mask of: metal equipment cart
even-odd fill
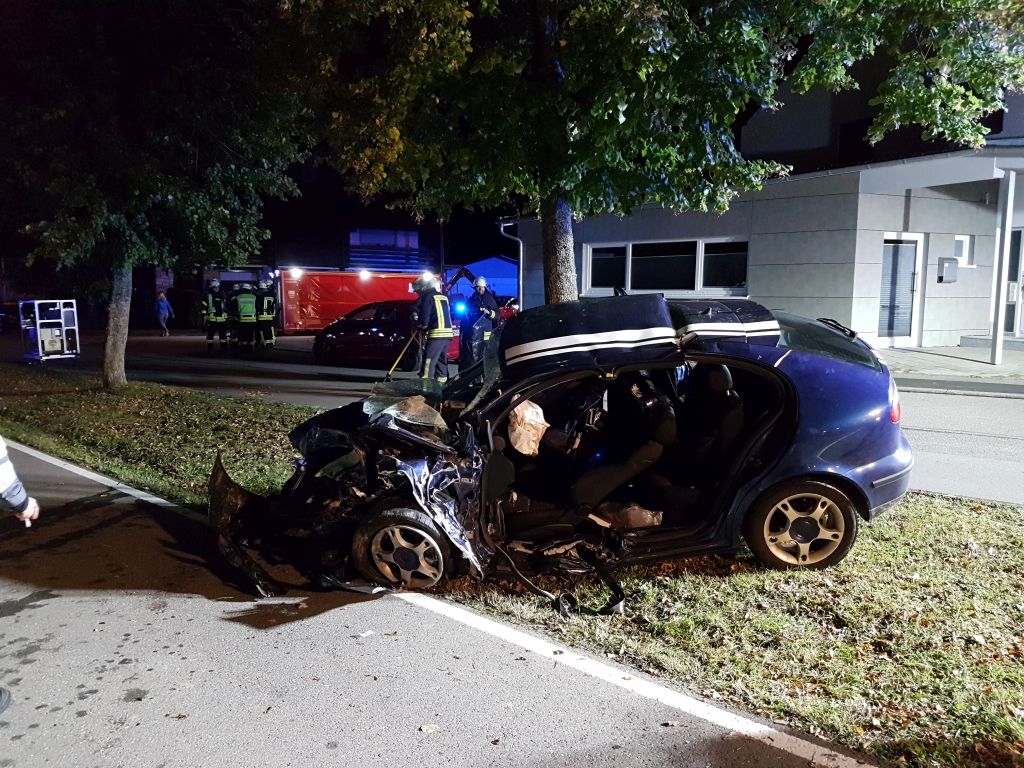
[[[78,358],[80,354],[80,344],[76,300],[28,300],[19,302],[19,315],[24,356],[28,361],[42,361],[56,359]]]

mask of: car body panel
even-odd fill
[[[334,321],[318,332],[314,340],[314,357],[323,364],[353,367],[389,368],[407,346],[413,324],[410,317],[414,300],[395,300],[365,305]],[[458,327],[448,349],[449,362],[457,362],[459,355]],[[407,369],[414,368],[417,351],[414,344],[403,355],[402,362]]]
[[[772,313],[750,300],[697,300],[666,302],[659,294],[590,300],[538,308],[512,318],[487,346],[483,361],[442,387],[435,381],[412,380],[377,385],[368,400],[314,418],[292,435],[314,475],[326,464],[309,459],[310,446],[303,434],[345,412],[338,450],[355,451],[340,465],[345,470],[332,477],[357,519],[381,476],[388,475],[385,490],[404,489],[461,553],[470,573],[485,576],[503,563],[492,531],[504,529],[504,514],[494,504],[514,479],[497,432],[520,402],[584,381],[605,389],[605,414],[611,385],[623,376],[641,376],[671,387],[679,405],[673,421],[683,420],[689,396],[698,415],[703,404],[695,374],[724,369],[739,380],[749,410],[742,427],[715,463],[712,477],[693,490],[700,494],[696,517],[681,516],[654,527],[587,533],[584,541],[550,542],[531,554],[531,567],[576,572],[599,560],[608,566],[737,549],[744,517],[762,495],[781,484],[823,478],[844,491],[866,519],[899,498],[906,490],[913,458],[889,400],[894,388],[889,372],[854,334],[831,320],[824,323]],[[401,317],[402,305],[390,319],[373,313],[370,331],[390,333],[382,321]],[[696,457],[687,464],[664,464],[667,472],[698,471]],[[596,453],[589,466],[601,470],[601,455]],[[352,329],[365,340],[374,338],[352,323]],[[347,491],[362,482],[368,492]],[[677,479],[673,484],[685,491],[686,479]]]

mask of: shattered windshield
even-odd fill
[[[442,401],[442,384],[432,379],[412,378],[385,382],[378,382],[374,384],[369,397],[364,402],[363,409],[365,413],[371,417],[402,401],[412,397],[422,396],[428,405],[435,406]]]
[[[380,415],[392,417],[396,423],[424,437],[433,435],[445,442],[450,438],[448,427],[436,407],[441,402],[441,383],[428,379],[404,379],[399,381],[381,382],[375,384],[369,398],[363,401],[363,411],[371,420]]]

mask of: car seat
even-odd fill
[[[675,412],[668,397],[656,389],[650,380],[640,374],[632,376],[623,376],[616,382],[617,386],[609,389],[609,414],[620,427],[613,436],[626,441],[638,433],[644,438],[618,461],[610,462],[586,471],[578,477],[571,490],[572,501],[578,505],[593,507],[605,499],[616,489],[647,471],[661,459],[666,447],[675,442],[677,429]]]
[[[712,417],[715,435],[706,458],[720,465],[728,458],[729,451],[745,425],[745,410],[741,398],[733,388],[733,378],[727,366],[720,364],[709,364],[703,363],[697,367],[696,372],[699,377],[703,398]]]

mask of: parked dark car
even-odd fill
[[[18,315],[18,304],[13,302],[0,303],[0,334],[14,334],[20,332],[20,323]]]
[[[307,574],[325,584],[359,574],[379,583],[425,589],[454,574],[511,575],[524,580],[541,573],[596,573],[614,585],[610,570],[627,564],[738,550],[744,538],[759,561],[772,568],[823,568],[841,561],[853,546],[861,521],[868,521],[906,492],[913,460],[900,426],[900,406],[893,378],[868,345],[836,321],[801,318],[742,300],[667,302],[659,295],[586,300],[531,309],[510,320],[488,346],[485,359],[444,386],[414,379],[377,386],[370,398],[317,416],[293,429],[289,439],[303,457],[281,492],[269,500],[247,494],[230,480],[218,459],[211,480],[211,511],[225,556],[246,572],[263,595],[280,589],[242,544],[257,541],[274,550],[304,551]]]
[[[406,346],[413,324],[410,315],[415,300],[394,300],[365,305],[334,321],[319,331],[314,340],[313,353],[316,364],[389,369]],[[398,369],[412,371],[417,368],[418,353],[417,344],[411,344],[403,356]],[[459,339],[456,325],[456,335],[449,347],[449,362],[456,363],[459,357]]]

